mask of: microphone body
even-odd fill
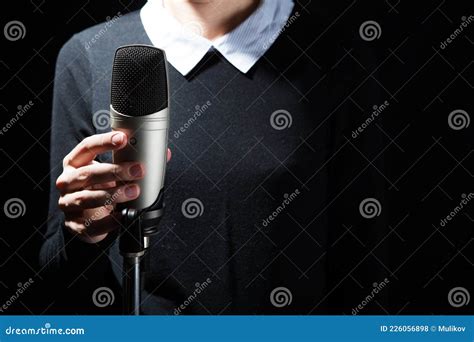
[[[167,145],[169,125],[169,110],[167,65],[164,51],[155,47],[144,45],[130,45],[118,48],[115,55],[112,76],[110,113],[112,130],[124,132],[128,138],[128,144],[123,148],[113,152],[113,163],[136,161],[141,162],[145,168],[145,174],[143,179],[137,182],[140,187],[140,196],[136,199],[118,206],[141,211],[159,207],[163,191],[167,158]]]
[[[113,152],[113,163],[117,163],[133,161],[139,161],[145,166],[145,177],[137,182],[140,188],[140,196],[136,199],[125,204],[129,208],[140,210],[146,209],[152,207],[159,197],[161,191],[163,191],[167,158],[167,145],[169,122],[169,109],[167,108],[152,114],[139,117],[128,116],[118,112],[111,106],[110,110],[111,116],[111,126],[114,131],[120,131],[125,133],[128,137],[129,143],[122,149]]]

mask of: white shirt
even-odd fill
[[[294,4],[292,0],[262,0],[259,6],[248,18],[232,31],[213,41],[207,39],[200,35],[201,31],[200,24],[196,22],[191,22],[182,24],[169,13],[163,6],[162,0],[148,0],[140,13],[142,23],[147,34],[153,45],[164,50],[170,64],[183,75],[187,75],[202,59],[212,47],[218,51],[234,66],[243,73],[247,72],[264,54],[282,31],[292,11]]]

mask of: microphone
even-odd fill
[[[149,236],[157,232],[157,227],[163,213],[163,199],[165,171],[167,160],[167,144],[169,124],[169,97],[166,57],[164,51],[151,46],[141,45],[130,45],[117,48],[114,58],[111,85],[111,99],[110,114],[112,130],[124,132],[128,138],[128,145],[117,151],[113,151],[113,163],[137,161],[145,165],[145,177],[137,182],[140,187],[140,194],[137,199],[117,205],[116,209],[122,212],[119,246],[123,259],[123,313],[136,315],[140,314],[141,296],[142,261],[149,245]]]
[[[116,51],[113,66],[111,86],[111,104],[110,109],[112,131],[123,131],[128,137],[129,143],[123,149],[113,152],[113,163],[136,161],[143,163],[145,167],[145,177],[137,182],[140,187],[140,194],[138,198],[121,205],[128,208],[142,211],[160,206],[162,201],[163,189],[167,159],[167,145],[169,122],[169,109],[167,67],[165,52],[152,46],[142,45],[129,45],[120,47]]]

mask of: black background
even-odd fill
[[[454,130],[448,125],[448,114],[457,109],[464,109],[472,119],[474,111],[473,22],[443,50],[439,45],[460,26],[463,17],[474,14],[472,1],[380,1],[376,2],[352,1],[338,1],[331,5],[315,0],[305,3],[304,17],[323,8],[327,13],[330,24],[323,33],[325,40],[332,39],[340,46],[334,63],[335,69],[342,63],[353,64],[359,72],[346,78],[348,92],[341,93],[341,103],[334,111],[348,110],[354,113],[352,130],[345,131],[346,144],[328,166],[332,171],[347,174],[346,186],[336,198],[330,199],[328,205],[334,210],[339,210],[344,226],[334,228],[331,234],[341,237],[329,253],[347,255],[346,261],[330,270],[337,280],[328,296],[341,304],[329,313],[348,314],[371,291],[372,282],[367,275],[371,269],[384,270],[390,282],[386,289],[360,313],[365,314],[458,314],[473,313],[469,305],[458,308],[449,305],[448,292],[455,287],[463,287],[472,293],[473,265],[472,229],[474,216],[471,203],[443,228],[439,222],[461,202],[462,194],[473,193],[473,123],[466,129]],[[10,219],[2,214],[0,233],[0,305],[16,291],[17,285],[33,278],[35,283],[6,313],[38,314],[54,312],[54,296],[50,295],[38,272],[37,257],[46,223],[49,180],[49,144],[51,101],[55,61],[60,48],[72,34],[115,15],[140,8],[144,1],[83,1],[67,2],[37,0],[33,1],[11,1],[2,9],[1,28],[14,19],[21,21],[26,29],[25,38],[11,42],[1,35],[0,78],[0,125],[4,126],[15,114],[18,106],[33,102],[33,107],[1,137],[1,205],[11,198],[22,198],[27,210],[22,218]],[[378,137],[373,147],[366,139],[352,139],[351,134],[368,116],[373,105],[381,103],[379,99],[386,99],[391,105],[367,130]],[[384,231],[375,232],[359,212],[359,204],[365,197],[376,197],[382,204]],[[369,43],[359,38],[359,26],[367,20],[376,20],[382,28],[381,38]],[[362,193],[357,189],[358,173],[370,172],[383,186],[382,191]],[[358,100],[360,94],[373,86],[378,88],[377,100],[365,103]],[[364,59],[368,48],[372,52],[373,60]],[[343,171],[337,168],[350,160]],[[384,158],[374,159],[379,152]]]

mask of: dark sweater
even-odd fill
[[[327,281],[331,272],[328,262],[330,220],[328,206],[337,193],[334,179],[329,177],[327,164],[341,138],[329,119],[337,103],[333,92],[337,91],[328,67],[335,62],[333,50],[314,52],[311,48],[304,56],[294,43],[306,49],[325,25],[322,18],[302,17],[285,31],[247,74],[241,73],[217,52],[211,50],[189,76],[184,77],[170,65],[171,122],[169,138],[172,160],[168,163],[165,190],[166,212],[159,227],[159,233],[152,238],[148,270],[145,277],[143,312],[150,314],[172,314],[183,304],[179,312],[200,314],[307,313],[316,306],[319,312],[325,312],[330,291]],[[97,245],[81,243],[64,229],[63,216],[57,207],[58,195],[53,183],[62,171],[62,158],[85,137],[108,130],[95,129],[92,114],[109,108],[110,78],[115,48],[127,44],[151,44],[142,26],[138,11],[121,18],[93,43],[92,39],[104,25],[95,26],[72,37],[62,49],[58,57],[55,82],[51,152],[51,173],[50,220],[40,259],[58,298],[56,305],[63,313],[119,313],[120,299],[121,259],[115,233]],[[106,308],[95,308],[91,294],[102,285],[114,290],[115,304]],[[286,287],[292,294],[292,304],[280,308],[271,301],[271,292],[278,287]],[[183,204],[189,199],[198,199],[202,204],[202,211],[192,219],[183,214]],[[111,162],[110,153],[99,157],[100,162]],[[195,290],[205,282],[207,286],[198,294]],[[291,119],[291,125],[280,120],[285,116]],[[314,32],[313,36],[304,38],[303,32]],[[330,47],[329,42],[317,47]]]

